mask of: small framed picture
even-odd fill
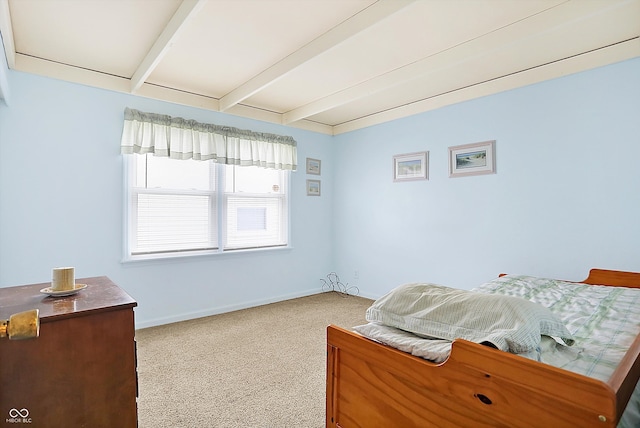
[[[308,180],[306,181],[307,185],[307,196],[320,196],[321,194],[321,184],[320,180]]]
[[[496,173],[495,148],[495,140],[458,146],[449,147],[449,177],[456,177],[473,175],[492,174]]]
[[[428,162],[429,154],[428,150],[423,152],[420,152],[398,155],[393,156],[393,181],[428,180]]]
[[[309,158],[306,158],[306,170],[307,174],[320,175],[321,175],[321,160]]]

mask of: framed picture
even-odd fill
[[[309,158],[306,158],[306,170],[307,174],[320,175],[321,175],[321,160]]]
[[[307,196],[320,196],[321,194],[321,184],[320,180],[308,180],[306,181],[307,185]]]
[[[393,181],[428,180],[428,165],[429,151],[419,152],[393,156]]]
[[[496,172],[495,153],[495,140],[458,146],[449,147],[449,176],[452,177],[487,174],[492,174]]]

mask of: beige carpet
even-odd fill
[[[330,292],[210,317],[144,329],[137,331],[139,390],[138,408],[140,428],[211,427],[268,428],[277,427],[324,428],[325,397],[326,326],[332,323],[346,328],[365,323],[364,315],[372,300]]]

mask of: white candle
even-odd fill
[[[73,267],[61,267],[53,269],[52,280],[52,284],[51,288],[55,291],[60,291],[73,290],[75,287],[75,275]]]

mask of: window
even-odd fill
[[[269,246],[279,246],[287,244],[287,201],[285,191],[288,172],[254,167],[243,167],[224,165],[225,171],[224,213],[226,221],[224,245],[224,249],[255,248]]]
[[[286,246],[288,242],[288,204],[287,195],[289,172],[255,167],[245,167],[217,164],[211,161],[177,160],[148,154],[127,156],[128,188],[126,254],[129,259],[141,259],[193,254],[212,253],[235,250],[282,246]]]

